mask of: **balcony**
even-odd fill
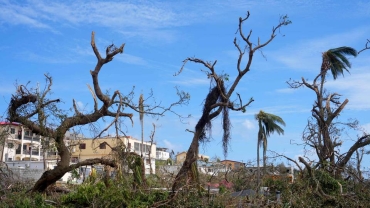
[[[55,159],[53,160],[58,159],[59,159],[59,154],[58,156],[57,152],[48,152],[47,155],[47,157],[45,158],[50,159]]]
[[[32,144],[30,143],[36,144],[40,144],[40,138],[39,136],[35,137],[25,136],[23,138],[23,143],[28,144]]]
[[[30,155],[31,152],[31,155],[37,155],[38,156],[39,155],[39,151],[35,150],[30,151],[28,150],[23,150],[23,154]]]
[[[35,136],[37,137],[33,137],[33,141],[36,142],[40,142],[41,139],[40,136]]]
[[[32,141],[32,137],[28,136],[24,136],[24,140]]]
[[[23,149],[23,155],[30,155],[30,151],[27,149]],[[38,156],[39,155],[39,151],[35,150],[33,150],[32,149],[31,154],[34,155]],[[16,154],[21,154],[21,150],[19,149],[17,149],[16,152]]]

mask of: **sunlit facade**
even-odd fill
[[[38,161],[42,160],[42,156],[41,149],[42,149],[41,142],[41,136],[34,133],[29,129],[18,123],[0,122],[1,137],[0,139],[1,143],[0,147],[1,157],[0,156],[1,161],[30,161],[28,160],[34,161]]]

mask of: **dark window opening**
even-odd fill
[[[106,149],[106,143],[101,143],[99,146],[100,149]]]
[[[79,143],[79,149],[86,149],[86,144],[85,143],[81,143],[80,145]]]

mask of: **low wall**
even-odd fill
[[[40,169],[22,168],[13,168],[9,167],[9,168],[13,173],[14,174],[18,177],[22,179],[34,180],[38,180],[41,176],[43,174],[44,170]]]
[[[9,168],[17,178],[18,177],[20,178],[18,179],[36,180],[36,181],[41,178],[41,177],[44,172],[44,170],[42,169],[24,168],[15,168],[9,167]],[[72,174],[68,172],[59,180],[66,182],[70,179],[71,175]]]

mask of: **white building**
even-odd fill
[[[156,149],[156,159],[159,160],[166,160],[170,158],[170,154],[171,153],[167,152],[168,148],[164,148],[158,147]]]
[[[18,123],[0,122],[0,153],[0,161],[26,161],[24,160],[38,161],[42,160],[41,145],[41,136],[35,134],[29,129]]]
[[[131,152],[134,152],[138,154],[139,155],[141,155],[141,150],[143,151],[143,155],[145,168],[145,174],[150,174],[151,172],[151,170],[154,175],[155,173],[155,169],[156,169],[155,165],[156,157],[156,145],[155,143],[147,142],[144,141],[142,145],[142,142],[139,140],[132,138],[134,137],[127,136],[129,137],[125,137],[125,139],[127,142],[127,146],[132,148],[129,148]],[[131,144],[133,144],[134,148],[133,149]],[[149,159],[149,155],[150,153],[150,157]],[[151,169],[149,168],[152,168],[152,170]]]

